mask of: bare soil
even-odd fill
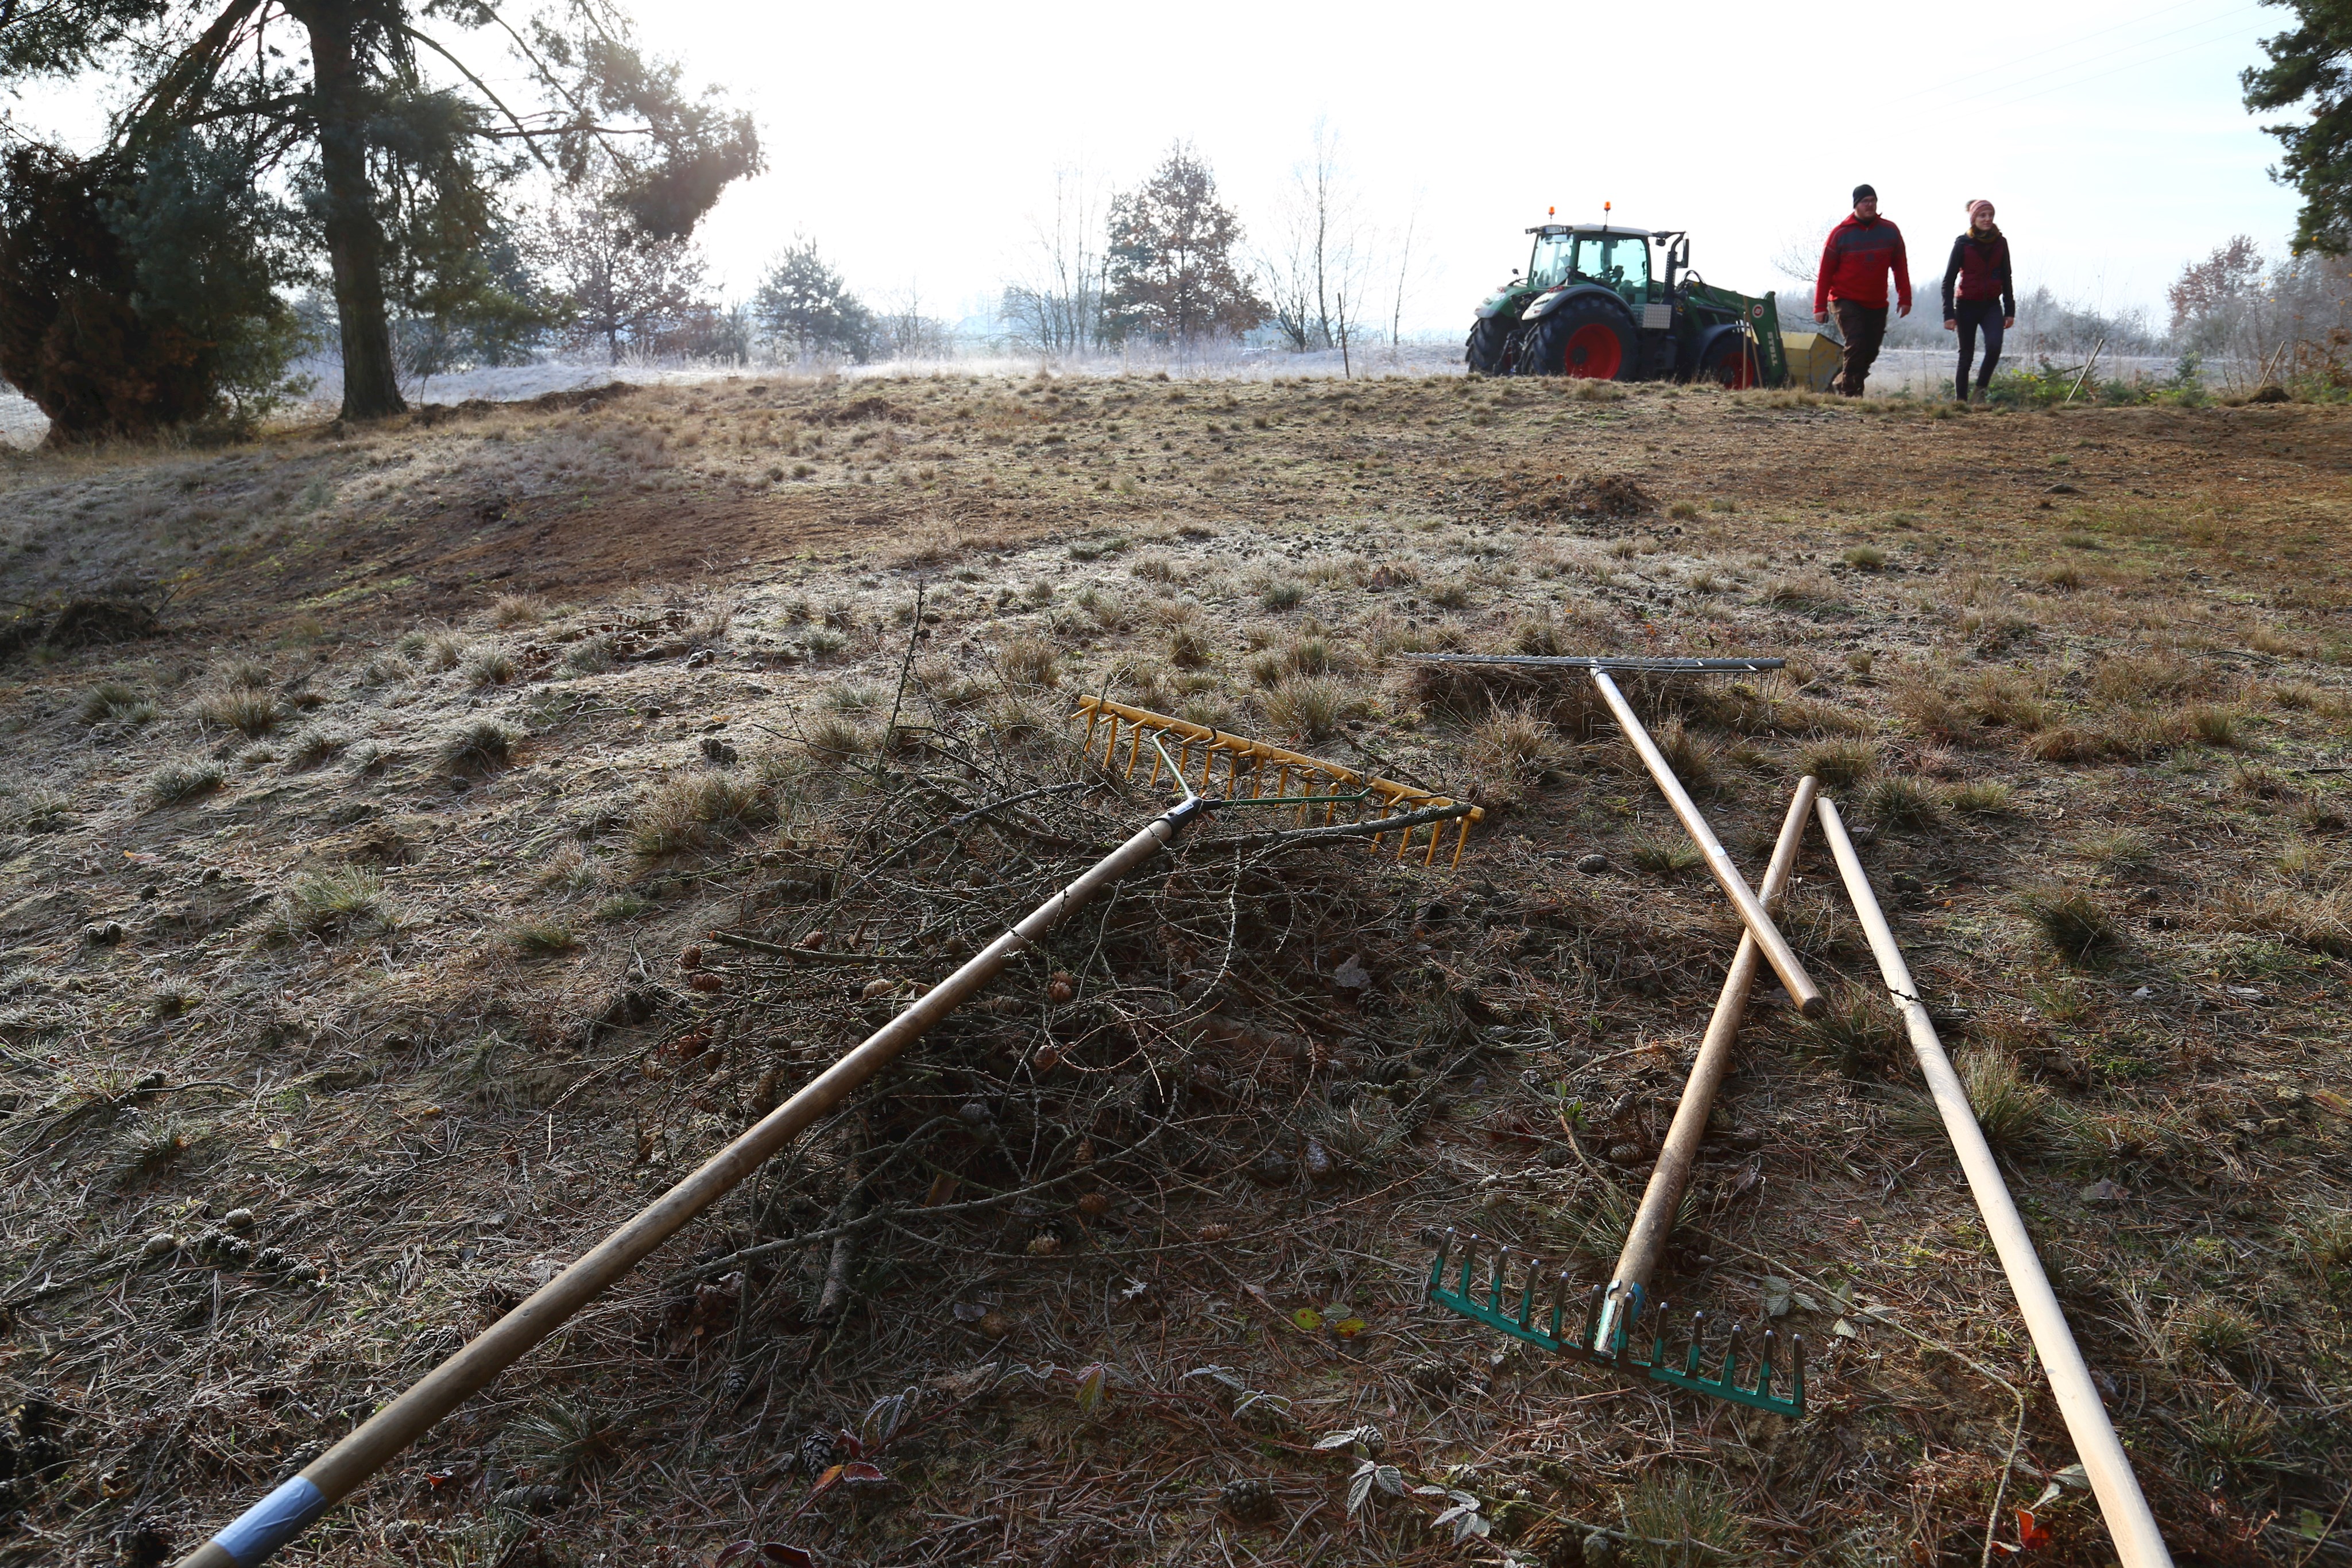
[[[1636,685],[1636,697],[1737,857],[1759,868],[1794,779],[1811,770],[1843,803],[2180,1561],[2317,1563],[2350,1558],[2352,1080],[2342,1045],[2352,931],[2352,576],[2343,557],[2352,419],[2308,406],[1992,413],[1764,394],[1452,380],[1275,383],[943,378],[874,383],[751,381],[426,412],[383,429],[289,428],[251,447],[10,455],[0,591],[17,610],[0,683],[0,1563],[158,1563],[194,1546],[1150,815],[1166,799],[1077,755],[1075,697],[1097,691],[1482,803],[1461,867],[1254,841],[1235,813],[1077,919],[804,1142],[328,1518],[282,1561],[368,1563],[704,1563],[741,1541],[837,1563],[1954,1563],[2109,1560],[2004,1282],[1818,841],[1782,924],[1838,1005],[1817,1025],[1759,998],[1662,1285],[1675,1301],[1812,1345],[1810,1415],[1796,1423],[1550,1364],[1421,1301],[1434,1235],[1474,1227],[1597,1280],[1609,1268],[1738,932],[1631,752],[1574,678],[1432,673],[1432,650],[1775,655],[1776,674]]]

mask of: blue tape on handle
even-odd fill
[[[242,1568],[256,1568],[325,1511],[327,1502],[318,1487],[299,1475],[280,1486],[212,1539]]]

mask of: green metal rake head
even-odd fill
[[[1588,1293],[1580,1333],[1571,1326],[1572,1279],[1564,1269],[1547,1282],[1542,1265],[1531,1256],[1448,1228],[1439,1245],[1426,1287],[1429,1299],[1453,1312],[1558,1354],[1795,1419],[1804,1416],[1804,1352],[1801,1336],[1790,1335],[1786,1396],[1776,1393],[1775,1333],[1765,1330],[1752,1383],[1742,1383],[1743,1330],[1734,1323],[1717,1371],[1702,1373],[1705,1313],[1693,1312],[1685,1353],[1674,1365],[1667,1354],[1667,1303],[1657,1302],[1653,1341],[1646,1359],[1627,1344],[1640,1344],[1635,1329],[1645,1306],[1639,1288],[1594,1285]],[[1608,1326],[1602,1328],[1603,1308],[1613,1305]]]

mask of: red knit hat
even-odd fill
[[[1971,198],[1966,204],[1966,210],[1973,223],[1976,209],[1980,206],[1990,209],[1993,206],[1989,200],[1982,198]]]

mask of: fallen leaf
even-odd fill
[[[1766,1275],[1759,1281],[1759,1303],[1767,1317],[1775,1318],[1785,1316],[1790,1309],[1793,1301],[1794,1288],[1790,1281]]]
[[[2310,1092],[2309,1097],[2325,1109],[2338,1116],[2352,1117],[2352,1099],[2327,1089],[2315,1089]]]
[[[2048,1543],[2052,1538],[2051,1532],[2036,1524],[2033,1514],[2030,1510],[2020,1508],[2017,1511],[2021,1550],[2032,1551]]]
[[[1368,969],[1361,964],[1360,955],[1350,954],[1334,973],[1333,983],[1343,989],[1360,989],[1370,988],[1371,977]]]
[[[1314,1332],[1321,1328],[1325,1321],[1321,1313],[1312,1308],[1302,1307],[1291,1313],[1291,1320],[1297,1327],[1305,1332]]]
[[[1360,1333],[1369,1324],[1360,1317],[1349,1316],[1331,1322],[1329,1325],[1335,1334],[1343,1339],[1351,1339]]]

